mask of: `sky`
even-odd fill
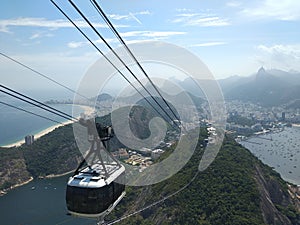
[[[255,0],[247,1],[225,0],[129,0],[98,0],[99,4],[115,26],[120,34],[128,44],[149,40],[156,40],[171,43],[187,49],[201,59],[208,67],[216,79],[220,79],[235,75],[246,76],[253,74],[262,66],[268,69],[279,69],[287,71],[293,70],[300,71],[300,0]],[[49,0],[6,0],[1,2],[0,15],[0,52],[12,57],[70,87],[75,88],[88,69],[100,56],[97,52],[81,35],[73,26],[54,6]],[[37,76],[0,55],[0,73],[1,83],[16,88],[43,89],[45,84],[49,82]],[[80,9],[84,12],[114,49],[120,45],[88,0],[74,0]],[[107,50],[98,36],[93,33],[66,0],[55,0],[57,4],[62,7],[105,53]]]

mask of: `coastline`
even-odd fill
[[[0,197],[6,195],[10,190],[11,192],[11,190],[16,188],[27,184],[34,180],[35,179],[31,176],[29,179],[21,183],[16,184],[8,188],[0,190]],[[51,174],[41,177],[36,178],[38,179],[48,179],[61,177],[72,173],[75,171],[73,170],[63,173],[59,174]]]
[[[35,140],[36,140],[60,127],[63,126],[73,123],[73,121],[66,121],[61,124],[54,125],[43,130],[35,134],[34,135]],[[29,178],[29,179],[21,183],[18,183],[8,188],[0,190],[0,197],[6,194],[11,190],[18,187],[22,186],[29,183],[35,179],[32,177]],[[74,172],[74,170],[59,174],[50,174],[46,176],[42,177],[38,177],[41,179],[49,179],[64,176]],[[25,140],[21,140],[1,147],[5,148],[18,147],[25,143]],[[84,110],[84,114],[89,115],[93,114],[94,113],[94,109],[91,107],[87,106],[83,106],[77,105],[80,107]],[[80,118],[79,116],[78,119]]]
[[[35,134],[34,135],[34,139],[36,140],[45,135],[51,132],[57,128],[73,123],[72,121],[67,121],[60,124],[54,125],[43,130]],[[4,148],[18,147],[24,144],[25,144],[25,140],[21,140],[14,142],[14,143],[3,146],[0,146]]]
[[[13,189],[27,184],[34,180],[33,176],[32,178],[31,176],[29,179],[21,183],[16,184],[8,188],[1,190],[0,191],[0,196],[2,196],[8,193],[8,191],[9,191]]]
[[[61,124],[57,124],[49,127],[35,134],[32,135],[34,135],[34,139],[36,140],[58,128],[62,126],[68,125],[74,122],[70,120],[68,121],[62,122]],[[25,142],[24,138],[21,140],[19,140],[10,144],[8,144],[0,147],[7,148],[18,147],[24,144],[25,144]],[[94,111],[93,107],[81,105],[75,105],[80,107],[84,110],[84,114],[89,115],[91,115]]]

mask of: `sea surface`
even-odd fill
[[[251,138],[246,141],[242,141],[241,144],[247,148],[264,163],[272,167],[281,174],[281,177],[285,180],[294,184],[300,185],[300,127],[296,126],[290,128],[286,128],[282,131],[277,133],[270,133]]]
[[[61,225],[59,224],[68,225],[95,225],[97,221],[90,219],[84,219],[66,215],[67,212],[65,204],[65,196],[66,184],[69,176],[64,176],[62,177],[47,179],[41,179],[35,180],[27,184],[12,190],[7,194],[0,197],[0,224],[7,225]]]
[[[57,125],[57,123],[41,118],[2,104],[0,104],[0,146],[8,145],[24,139],[25,136],[29,135],[33,135],[38,133],[52,126]],[[66,122],[66,119],[45,111],[36,107],[27,104],[9,100],[8,102],[3,96],[0,100],[2,101],[18,107],[45,117],[49,118],[58,122]],[[50,106],[72,116],[72,105],[62,104],[54,104]],[[79,116],[84,110],[80,107],[76,105],[74,112],[74,117]]]

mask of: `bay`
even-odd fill
[[[274,168],[280,174],[283,179],[293,184],[300,185],[300,127],[296,126],[291,127],[293,128],[285,128],[283,132],[271,133],[250,138],[246,141],[239,142],[248,149],[264,163]]]
[[[66,214],[67,212],[65,202],[65,196],[66,186],[69,175],[60,177],[48,179],[37,179],[27,184],[12,190],[7,194],[0,197],[0,224],[7,225],[55,225],[63,224],[66,225],[95,225],[97,220],[74,217]]]

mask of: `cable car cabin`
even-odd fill
[[[125,169],[122,165],[117,168],[114,166],[107,165],[106,168],[110,172],[110,176],[107,179],[102,173],[101,175],[102,167],[100,164],[94,164],[93,166],[87,167],[79,172],[77,175],[70,177],[67,185],[66,196],[66,200],[68,212],[73,215],[77,216],[98,218],[104,216],[110,212],[119,202],[123,198],[125,194]]]

